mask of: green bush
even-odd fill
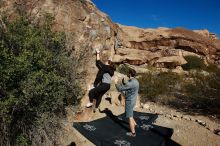
[[[157,101],[159,95],[166,94],[168,94],[173,91],[175,85],[180,81],[181,77],[182,76],[178,76],[176,73],[168,72],[163,72],[156,74],[154,74],[150,72],[145,74],[144,74],[138,79],[140,83],[140,93],[142,96],[142,100],[146,101],[147,100],[153,101]]]
[[[220,92],[220,76],[216,76],[216,74],[210,74],[209,76],[205,76],[202,74],[198,73],[197,73],[190,74],[190,77],[194,79],[193,80],[192,82],[183,82],[182,87],[182,91],[187,97],[186,101],[188,101],[189,105],[189,106],[193,106],[190,108],[196,108],[207,109],[211,108],[210,109],[209,113],[211,110],[214,114],[216,112],[216,108],[217,110],[220,106],[220,96],[219,98]]]
[[[213,115],[220,118],[220,78],[219,69],[217,69],[213,65],[210,69],[210,73],[204,73],[200,71],[193,71],[185,75],[177,74],[169,72],[165,73],[151,73],[143,74],[139,77],[140,87],[141,100],[144,102],[149,101],[158,102],[156,103],[164,104],[191,114]]]
[[[188,63],[182,66],[184,70],[189,70],[194,69],[205,70],[206,69],[206,65],[204,63],[203,59],[196,56],[186,56],[185,58],[187,62]]]
[[[19,135],[18,137],[17,135],[16,141],[16,145],[21,146],[28,146],[28,143],[27,138],[24,137],[24,135]]]
[[[49,15],[45,15],[45,18],[40,25],[33,24],[25,17],[21,17],[12,22],[7,21],[6,17],[3,18],[4,27],[0,24],[0,102],[0,125],[1,129],[0,134],[0,143],[6,144],[8,141],[13,146],[16,142],[26,143],[25,137],[31,139],[28,135],[33,126],[36,127],[43,124],[51,117],[59,115],[63,111],[66,104],[72,104],[77,103],[77,98],[80,94],[80,89],[76,82],[71,75],[70,71],[73,70],[71,65],[75,62],[67,56],[65,52],[65,37],[64,33],[54,32],[51,30],[52,22],[52,17]],[[66,101],[71,101],[71,103],[67,103]],[[22,132],[22,136],[18,134]],[[46,120],[42,120],[43,117]]]
[[[214,73],[216,76],[220,76],[220,69],[217,65],[213,64],[209,64],[206,68],[206,71],[210,73]]]

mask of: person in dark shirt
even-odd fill
[[[110,88],[111,83],[111,79],[114,74],[115,68],[111,60],[107,60],[105,63],[105,64],[100,61],[100,51],[98,50],[96,50],[96,65],[99,70],[97,74],[96,78],[94,82],[94,88],[89,91],[89,100],[90,102],[85,106],[88,107],[88,108],[93,106],[93,111],[95,112],[99,106],[101,102],[102,97]]]

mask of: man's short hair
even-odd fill
[[[133,69],[129,69],[129,73],[131,76],[132,77],[136,77],[136,71]]]

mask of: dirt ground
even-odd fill
[[[196,116],[186,115],[183,113],[177,111],[168,107],[149,102],[144,104],[141,108],[137,108],[134,110],[141,112],[153,113],[157,113],[158,117],[154,124],[166,127],[173,128],[174,132],[171,138],[173,140],[179,144],[185,146],[220,146],[220,136],[213,133],[214,129],[220,129],[220,123],[216,120],[212,120],[207,117],[201,116]],[[94,113],[86,108],[82,113],[76,114],[72,112],[71,108],[67,108],[67,112],[68,114],[67,119],[63,121],[63,131],[60,137],[60,145],[68,145],[72,142],[75,142],[76,146],[93,146],[93,144],[79,133],[76,129],[73,128],[73,123],[76,121],[91,121],[105,116],[105,114],[98,112]],[[107,107],[114,113],[112,114],[118,115],[124,112],[124,106],[119,106],[113,105],[104,99],[103,99],[102,103],[100,107],[101,110]]]

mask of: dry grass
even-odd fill
[[[140,85],[140,91],[141,97],[142,102],[151,101],[170,106],[191,114],[214,115],[220,119],[220,73],[219,69],[216,73],[216,69],[212,68],[215,70],[210,70],[209,74],[204,74],[198,70],[190,71],[188,75],[181,75],[170,72],[165,73],[153,74],[155,73],[142,74],[139,79]]]

